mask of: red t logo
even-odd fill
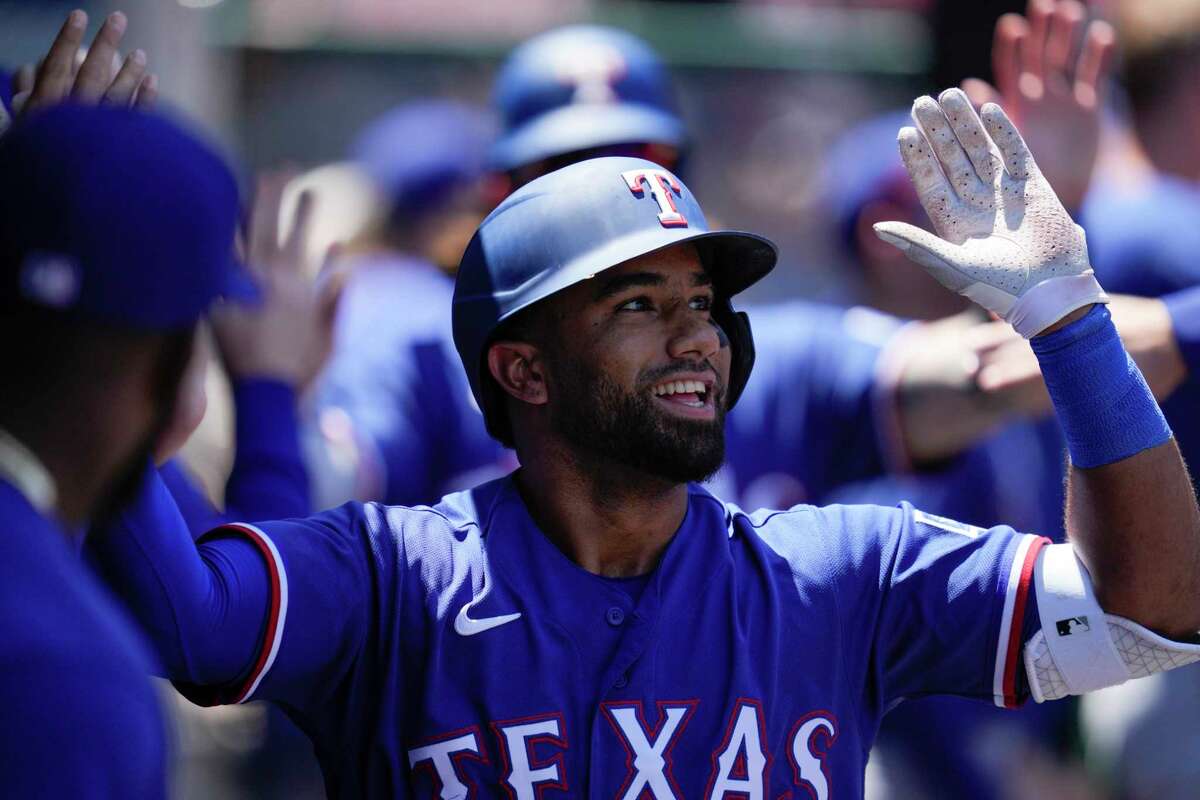
[[[682,187],[675,177],[664,170],[656,169],[632,170],[622,173],[622,177],[635,196],[645,197],[644,186],[649,188],[651,194],[658,204],[660,212],[658,218],[663,227],[687,227],[688,223],[685,217],[678,211],[672,194],[682,196]]]

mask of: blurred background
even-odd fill
[[[486,104],[496,67],[511,48],[533,34],[571,22],[597,22],[627,29],[648,41],[671,66],[682,114],[696,140],[688,178],[710,215],[732,226],[752,225],[778,242],[792,268],[781,271],[763,292],[787,291],[830,300],[848,299],[844,269],[823,231],[828,224],[818,200],[824,149],[849,125],[886,109],[905,108],[916,94],[989,73],[988,54],[994,22],[1002,12],[1024,7],[1015,0],[835,2],[610,2],[603,0],[274,0],[140,0],[77,3],[0,1],[0,47],[8,67],[37,58],[68,10],[78,4],[96,18],[118,7],[130,16],[127,44],[146,48],[160,77],[164,101],[178,106],[225,142],[248,171],[286,163],[301,168],[343,159],[363,124],[407,98],[435,95]]]

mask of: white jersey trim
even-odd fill
[[[268,610],[268,623],[261,648],[250,675],[245,680],[243,689],[235,696],[234,703],[241,704],[252,699],[260,684],[273,665],[280,647],[288,610],[288,580],[282,557],[271,538],[261,529],[256,526],[244,523],[236,523],[223,526],[224,529],[232,529],[244,533],[262,553],[267,564],[271,589],[271,606]]]
[[[1049,542],[1043,537],[1024,533],[1017,545],[1009,571],[1005,592],[1005,597],[994,661],[993,692],[995,705],[1002,708],[1013,708],[1019,703],[1016,694],[1016,671],[1019,666],[1022,648],[1021,626],[1033,581],[1034,568],[1040,551]]]

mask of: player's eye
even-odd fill
[[[628,300],[620,304],[617,308],[617,312],[638,312],[651,310],[653,306],[649,298],[643,296]]]
[[[713,300],[712,296],[707,294],[694,297],[689,301],[689,305],[693,310],[708,311],[712,310]]]

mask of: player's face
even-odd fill
[[[711,317],[714,288],[693,246],[681,245],[621,264],[569,289],[556,305],[556,342],[552,347],[548,379],[552,418],[557,432],[576,446],[622,465],[673,481],[703,480],[719,468],[724,458],[724,404],[731,359],[727,339]]]

